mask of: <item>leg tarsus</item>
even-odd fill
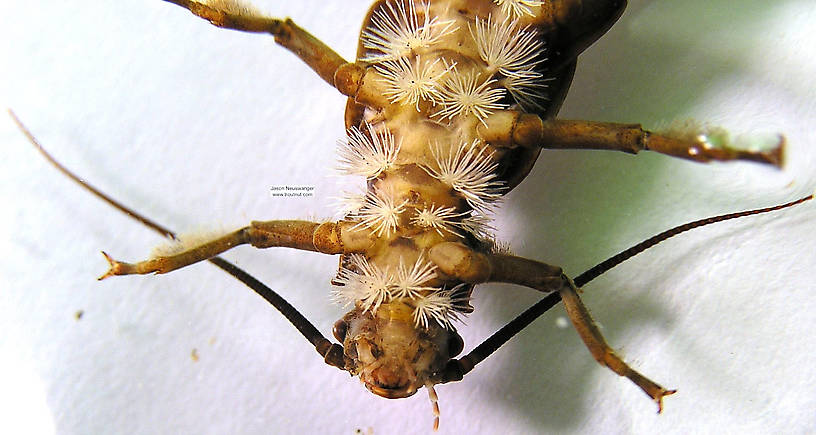
[[[275,39],[276,43],[288,49],[316,72],[324,81],[337,88],[347,96],[350,88],[355,89],[359,86],[360,74],[357,70],[355,75],[349,75],[347,71],[341,75],[342,83],[335,84],[335,75],[343,65],[354,65],[347,62],[338,54],[317,38],[298,26],[290,18],[282,19],[268,17],[247,7],[240,7],[234,2],[224,2],[219,6],[212,6],[200,1],[190,0],[165,0],[188,10],[195,15],[206,20],[217,27],[234,30],[257,33],[270,33]],[[347,83],[353,80],[353,84]]]
[[[116,275],[116,270],[118,262],[108,255],[105,251],[101,251],[101,252],[109,264],[109,268],[107,272],[96,279],[100,281],[112,276]]]
[[[135,273],[135,268],[133,264],[128,263],[120,262],[114,259],[103,250],[102,253],[109,265],[109,270],[103,275],[97,278],[100,281],[112,276],[121,275],[125,275]]]
[[[659,397],[655,400],[658,406],[658,410],[657,412],[658,414],[662,413],[663,409],[663,405],[662,401],[663,397],[670,395],[671,395],[677,392],[676,388],[671,390],[662,389],[662,390]]]
[[[235,30],[251,32],[267,32],[274,35],[279,32],[282,20],[264,16],[250,7],[227,7],[225,4],[220,7],[214,7],[203,2],[192,0],[164,0],[177,5],[189,11],[194,15],[199,17],[209,22],[215,26]],[[233,4],[238,3],[233,0]]]

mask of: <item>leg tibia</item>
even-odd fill
[[[627,365],[606,342],[580,298],[575,288],[570,284],[565,286],[559,291],[567,312],[576,330],[595,359],[600,363],[619,375],[626,377],[633,382],[655,401],[658,406],[658,412],[662,412],[662,398],[676,392],[676,390],[668,390],[647,378]]]

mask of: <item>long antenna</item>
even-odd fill
[[[810,200],[814,198],[814,193],[805,197],[783,204],[774,206],[727,214],[706,218],[680,225],[660,233],[641,242],[605,260],[576,277],[573,281],[577,287],[581,287],[614,267],[663,241],[692,229],[724,221],[753,215],[775,211],[794,206]]]
[[[466,355],[459,359],[452,359],[446,368],[443,382],[457,381],[500,347],[555,305],[561,300],[559,293],[554,292],[533,305],[492,335]],[[660,233],[619,253],[596,265],[575,278],[574,282],[577,287],[582,287],[604,273],[625,261],[659,243],[689,230],[714,223],[764,213],[775,211],[794,206],[813,199],[814,193],[805,197],[780,205],[727,214],[706,218],[680,225]]]
[[[309,320],[277,293],[245,271],[220,257],[213,257],[208,261],[229,274],[249,287],[273,306],[308,340],[314,345],[316,349],[325,359],[328,364],[344,369],[342,347],[329,341],[320,332]],[[9,114],[19,129],[46,159],[51,164],[63,174],[100,199],[163,236],[175,240],[176,236],[174,232],[129,208],[85,181],[65,167],[49,154],[11,109],[7,109]]]

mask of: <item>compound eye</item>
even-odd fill
[[[345,320],[341,319],[334,323],[332,331],[334,336],[340,343],[344,342],[347,332],[348,328],[348,324]]]
[[[454,332],[451,336],[448,343],[449,349],[448,348],[449,353],[449,357],[452,358],[456,356],[461,353],[464,347],[464,342],[462,338],[458,333]]]

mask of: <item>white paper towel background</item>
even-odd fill
[[[74,186],[43,161],[8,120],[0,120],[4,158],[0,164],[4,261],[0,265],[0,425],[5,433],[353,433],[358,429],[384,433],[427,433],[433,420],[424,390],[411,399],[391,401],[370,395],[356,380],[328,366],[284,319],[249,290],[206,263],[161,277],[127,277],[96,282],[105,269],[100,249],[127,261],[144,257],[160,238]],[[0,95],[57,158],[103,190],[162,223],[183,232],[231,228],[255,219],[330,218],[332,197],[362,181],[334,176],[334,142],[343,135],[343,99],[269,37],[218,30],[167,3],[127,1],[70,3],[36,0],[4,4]],[[806,432],[816,427],[816,355],[814,351],[814,205],[806,205],[787,212],[714,226],[683,236],[630,261],[585,288],[585,300],[610,340],[639,371],[680,392],[666,399],[663,416],[636,387],[596,365],[571,328],[558,328],[561,309],[549,314],[469,374],[462,383],[440,386],[441,433],[605,433]],[[654,1],[634,1],[616,27],[583,57],[561,117],[654,124],[692,117],[719,123],[738,133],[787,133],[789,165],[781,172],[749,164],[697,165],[658,156],[584,152],[545,152],[527,180],[509,196],[498,218],[499,234],[519,254],[562,266],[572,275],[661,230],[700,217],[777,203],[808,194],[816,185],[815,119],[816,9],[809,1]],[[288,250],[255,251],[244,247],[225,255],[287,297],[327,334],[342,311],[327,300],[336,258]],[[367,1],[306,1],[287,4],[270,0],[256,3],[271,14],[291,17],[350,60]],[[526,289],[495,285],[477,290],[474,313],[461,328],[468,350],[539,297]],[[316,196],[306,199],[272,199],[268,188],[284,184],[315,186]]]

